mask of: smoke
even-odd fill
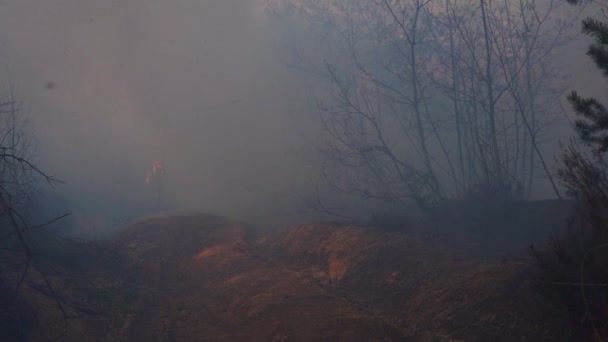
[[[136,207],[145,207],[150,193],[145,187],[144,176],[154,160],[163,160],[167,166],[166,190],[173,207],[201,208],[230,213],[261,210],[277,200],[276,195],[303,181],[303,167],[292,152],[309,146],[311,138],[307,133],[315,118],[304,110],[306,97],[296,81],[296,75],[289,71],[276,43],[277,32],[267,21],[263,11],[264,1],[220,0],[132,1],[58,0],[52,1],[20,0],[3,2],[0,6],[0,56],[13,85],[25,105],[22,112],[29,114],[38,145],[38,160],[44,169],[67,183],[57,189],[79,207],[101,206],[106,209]]]
[[[151,192],[143,180],[154,160],[163,160],[167,169],[165,196],[173,208],[194,208],[259,219],[281,215],[289,216],[307,190],[308,163],[297,153],[314,148],[319,130],[314,104],[302,83],[304,76],[287,67],[290,61],[281,43],[285,31],[264,14],[265,0],[177,0],[173,1],[115,0],[108,1],[86,0],[7,0],[0,2],[0,73],[5,87],[10,84],[24,105],[21,112],[32,120],[30,127],[38,145],[37,163],[47,172],[66,182],[55,190],[68,202],[71,211],[84,210],[119,216],[137,215],[150,207]],[[564,64],[572,68],[572,88],[592,95],[606,88],[597,76],[584,55],[587,39],[579,39],[558,53]],[[555,130],[565,141],[573,131],[563,120]],[[312,41],[299,41],[305,34],[300,31],[289,45],[308,44]],[[551,138],[552,145],[544,149],[556,153],[558,139]]]

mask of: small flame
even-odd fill
[[[145,179],[145,183],[148,184],[152,183],[153,179],[157,176],[166,174],[164,163],[160,160],[155,160],[152,165],[152,168],[146,174]]]
[[[146,184],[150,184],[152,180],[152,173],[148,171],[146,174],[145,181]]]

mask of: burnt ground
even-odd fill
[[[52,299],[39,276],[33,272],[22,285],[19,310],[30,313],[19,333],[6,333],[2,341],[22,340],[41,341],[53,338],[63,341],[563,341],[568,340],[568,325],[564,315],[536,291],[535,262],[524,253],[517,257],[493,259],[475,257],[440,240],[399,231],[386,231],[339,222],[311,222],[285,230],[270,232],[212,215],[183,215],[148,218],[135,223],[103,243],[71,243],[44,264],[58,297]],[[65,320],[57,308],[57,299],[69,317]]]

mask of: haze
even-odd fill
[[[6,88],[11,86],[23,104],[21,113],[28,114],[37,144],[37,160],[43,169],[67,183],[57,188],[72,209],[117,211],[143,207],[147,201],[144,176],[154,160],[161,159],[167,166],[171,200],[175,208],[195,208],[232,214],[238,217],[273,215],[278,207],[290,213],[298,204],[297,200],[307,186],[308,162],[301,154],[314,148],[318,124],[311,98],[298,73],[288,67],[281,41],[283,30],[264,13],[265,1],[221,0],[132,1],[60,0],[9,0],[0,2],[0,57]],[[581,51],[589,40],[580,38],[562,51],[572,51],[571,56],[562,54],[564,67],[571,68],[572,81],[569,87],[590,95],[601,95],[606,89]],[[562,120],[552,129],[555,135],[565,140],[572,134],[569,124]],[[550,196],[545,184],[536,190],[538,198]],[[558,138],[542,148],[550,153],[556,149]]]
[[[45,170],[67,183],[57,188],[81,206],[113,203],[119,206],[136,205],[143,200],[144,175],[155,159],[164,160],[169,174],[173,201],[180,206],[232,212],[250,207],[295,179],[299,166],[290,155],[310,138],[305,134],[308,115],[301,110],[304,97],[277,53],[275,33],[267,25],[262,2],[230,0],[212,1],[67,1],[4,1],[0,6],[0,34],[2,65],[24,107],[23,111],[30,115],[38,144],[38,159]]]

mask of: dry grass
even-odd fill
[[[190,216],[152,218],[138,222],[117,235],[110,243],[125,253],[122,265],[117,271],[101,267],[89,275],[96,275],[96,283],[80,289],[71,289],[68,280],[63,282],[62,291],[87,303],[85,295],[107,290],[113,293],[100,308],[113,311],[106,318],[83,314],[66,341],[310,341],[315,340],[350,341],[460,341],[565,340],[560,317],[547,315],[552,308],[531,290],[526,262],[486,262],[464,259],[446,249],[404,234],[385,234],[366,228],[339,223],[314,223],[301,225],[280,234],[260,236],[250,227],[217,217],[194,215]],[[127,306],[126,289],[137,289]]]

